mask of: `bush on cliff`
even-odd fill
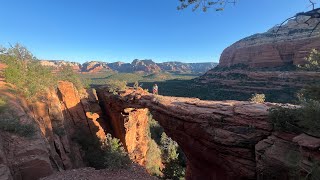
[[[56,85],[58,80],[64,80],[69,81],[74,83],[77,88],[82,88],[83,86],[78,75],[74,73],[71,67],[66,66],[61,68],[61,71],[56,75],[52,73],[52,69],[46,66],[42,66],[40,63],[27,48],[17,43],[15,46],[8,49],[2,49],[0,52],[0,59],[8,66],[4,71],[4,75],[7,82],[15,85],[15,88],[28,99],[32,99],[44,93],[47,89]]]
[[[264,103],[266,98],[265,95],[266,94],[258,94],[256,93],[253,95],[252,96],[250,99],[251,102],[260,103]]]
[[[0,97],[0,130],[16,134],[23,137],[31,137],[35,134],[36,130],[34,126],[31,124],[24,123],[20,122],[19,118],[15,116],[13,112],[9,109],[6,98],[2,97]]]
[[[2,97],[0,97],[0,113],[4,112],[7,108],[7,104],[6,100]]]
[[[315,49],[312,49],[308,57],[305,58],[306,62],[306,64],[302,65],[298,65],[298,66],[301,70],[314,71],[319,71],[320,69],[320,52]]]
[[[147,152],[146,159],[146,168],[149,173],[149,174],[161,177],[162,175],[161,168],[162,170],[161,164],[162,166],[161,157],[161,151],[159,147],[156,142],[152,139],[150,139],[148,146],[149,148]]]
[[[4,74],[7,82],[11,83],[15,85],[17,90],[27,97],[29,99],[46,90],[50,86],[55,85],[55,79],[52,74],[50,69],[41,65],[32,54],[24,47],[17,43],[14,47],[10,48],[1,54],[3,61],[9,66],[4,70]]]
[[[300,108],[290,108],[278,107],[270,109],[270,113],[269,116],[274,126],[278,130],[294,132],[302,132],[316,136],[320,137],[320,84],[313,84],[306,87],[298,94],[300,106]],[[316,70],[320,70],[320,53],[316,50],[312,50],[309,56],[306,58],[307,62],[305,65],[299,66],[302,69],[315,71]]]
[[[105,162],[104,161],[104,165],[108,168],[114,169],[121,168],[125,168],[129,165],[131,161],[128,156],[122,144],[119,139],[115,138],[112,137],[111,134],[107,134],[106,139],[103,145],[102,144],[102,149],[104,153],[103,157]]]
[[[126,81],[113,80],[109,80],[111,81],[108,81],[107,85],[109,90],[109,92],[116,93],[119,91],[123,91],[127,88],[127,84]]]
[[[73,68],[69,65],[65,65],[60,68],[58,73],[57,74],[57,79],[60,80],[72,82],[78,90],[79,90],[85,87],[84,86],[83,83],[78,75],[74,72]]]
[[[85,154],[84,160],[88,162],[88,166],[93,167],[97,169],[102,169],[107,168],[111,169],[126,168],[131,162],[121,143],[120,143],[119,139],[113,138],[109,133],[107,136],[105,142],[100,142],[98,138],[80,128],[73,138],[81,147]]]

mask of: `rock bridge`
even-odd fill
[[[270,178],[267,172],[271,172],[276,178],[285,179],[289,178],[287,167],[288,161],[286,157],[288,150],[303,154],[312,152],[312,148],[305,144],[312,138],[303,134],[297,135],[274,132],[271,124],[268,120],[268,109],[275,105],[271,103],[258,104],[250,102],[230,101],[205,101],[193,98],[168,97],[151,94],[140,89],[137,90],[129,89],[116,95],[110,92],[105,88],[101,88],[97,90],[100,103],[111,120],[111,125],[115,129],[117,129],[115,133],[127,147],[129,152],[140,151],[140,157],[135,157],[140,164],[143,164],[143,155],[146,151],[145,148],[137,147],[142,143],[146,143],[142,133],[137,130],[146,124],[148,119],[148,110],[152,113],[154,119],[157,120],[167,134],[179,144],[187,158],[187,166],[186,179],[263,179]],[[314,150],[320,147],[319,142]],[[300,148],[304,149],[303,153]],[[132,132],[130,128],[135,130]],[[319,155],[319,151],[315,152]]]

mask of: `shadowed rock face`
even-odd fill
[[[155,96],[140,89],[138,90],[129,89],[119,95],[114,95],[103,88],[97,90],[100,103],[104,104],[105,110],[110,117],[112,117],[112,121],[120,121],[117,117],[121,114],[125,114],[130,117],[130,112],[125,112],[129,107],[131,111],[142,111],[147,107],[152,114],[154,119],[158,121],[164,129],[167,134],[176,141],[182,149],[188,159],[186,179],[255,179],[259,177],[257,173],[263,172],[270,165],[270,161],[264,161],[263,158],[270,160],[272,155],[270,148],[278,148],[285,151],[288,146],[282,146],[276,143],[265,146],[261,145],[274,136],[272,127],[267,118],[268,114],[267,109],[275,105],[270,103],[258,104],[249,102],[229,101],[202,101],[197,99],[173,97]],[[297,141],[292,140],[296,135],[292,135],[291,139],[286,139],[282,141],[283,144],[293,146],[293,150],[299,152]],[[287,161],[283,154],[272,156],[275,160],[273,162],[280,160]],[[139,117],[147,116],[147,112],[141,112]],[[283,171],[281,177],[287,177],[287,172]],[[318,149],[320,145],[312,142]],[[313,153],[319,155],[319,151],[315,150]],[[284,169],[288,168],[286,165],[282,165]],[[259,157],[256,156],[256,152],[259,152]],[[306,152],[311,152],[309,148]],[[136,123],[140,120],[135,119]],[[272,139],[276,141],[277,137]]]
[[[295,64],[300,64],[305,62],[304,58],[308,55],[311,49],[319,49],[320,47],[319,28],[310,35],[312,30],[320,20],[317,18],[308,21],[309,24],[303,23],[309,18],[305,16],[300,16],[295,20],[291,20],[284,24],[276,34],[278,27],[275,27],[264,33],[252,35],[237,42],[225,49],[222,54],[220,59],[219,66],[228,67],[237,64],[245,64],[251,67],[272,67]]]

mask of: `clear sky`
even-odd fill
[[[134,59],[152,59],[158,62],[168,61],[201,62],[218,61],[223,49],[240,39],[252,34],[265,31],[289,17],[300,11],[308,11],[308,0],[239,0],[235,6],[231,5],[221,12],[216,12],[212,9],[204,13],[200,11],[192,12],[190,8],[182,11],[176,10],[179,0],[0,0],[0,44],[4,46],[18,42],[26,46],[40,59],[59,59],[82,62],[93,60],[99,60],[108,62],[121,61],[130,62]]]

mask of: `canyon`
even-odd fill
[[[168,135],[179,144],[187,158],[187,166],[186,179],[265,179],[273,176],[285,179],[290,178],[291,162],[287,155],[289,153],[301,156],[301,165],[306,172],[313,168],[312,161],[320,161],[320,139],[304,134],[294,134],[275,131],[268,119],[268,109],[278,104],[271,103],[259,103],[236,101],[205,101],[194,98],[168,97],[151,94],[140,88],[136,89],[131,88],[115,93],[110,92],[107,87],[100,87],[95,90],[77,90],[71,82],[60,81],[56,89],[51,89],[40,99],[31,102],[14,94],[14,86],[4,82],[2,77],[0,91],[1,97],[6,97],[10,108],[6,113],[12,113],[22,124],[34,124],[36,134],[32,137],[22,137],[14,133],[4,131],[0,131],[1,178],[19,180],[26,179],[31,180],[52,175],[52,177],[77,177],[82,171],[93,177],[102,179],[104,174],[112,176],[112,171],[96,171],[89,169],[75,170],[73,176],[70,170],[86,167],[82,149],[75,139],[80,133],[96,137],[101,140],[105,139],[106,133],[111,133],[121,140],[131,160],[141,166],[145,166],[148,140],[146,136],[149,112],[158,121]],[[130,177],[141,177],[141,179],[154,179],[142,169],[136,170],[120,171]],[[290,107],[293,105],[284,105]]]

